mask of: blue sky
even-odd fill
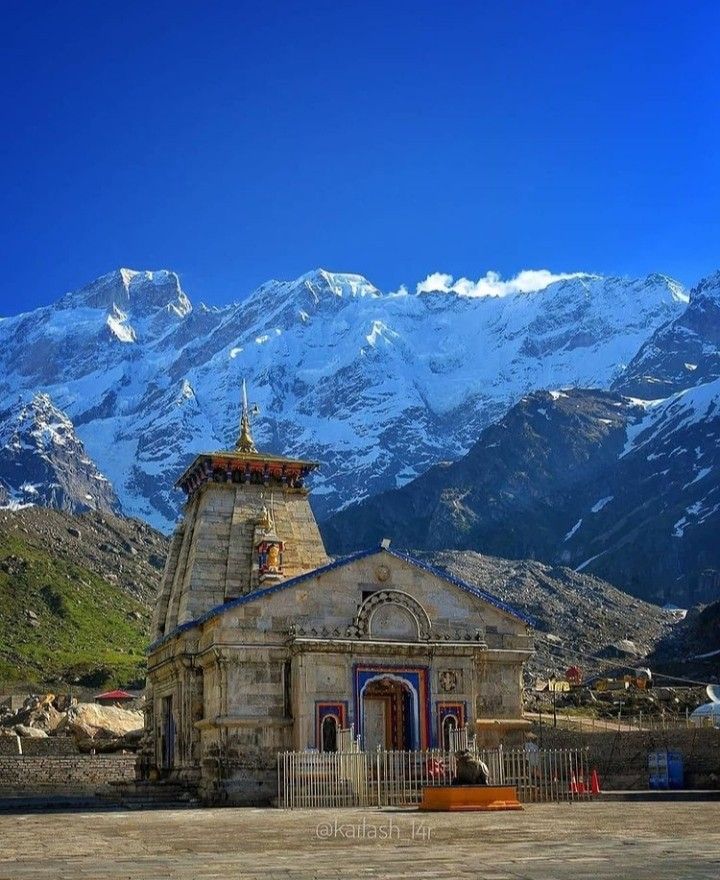
[[[477,278],[492,269],[508,276],[528,267],[630,274],[664,271],[689,283],[720,266],[719,79],[720,5],[716,2],[451,2],[276,2],[30,3],[7,0],[1,5],[0,58],[4,134],[0,140],[0,180],[2,185],[0,315],[34,307],[116,267],[176,269],[193,299],[217,303],[238,299],[267,277],[292,278],[316,266],[363,273],[385,290],[415,284],[433,271]]]

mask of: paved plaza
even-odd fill
[[[0,880],[79,880],[278,880],[283,877],[298,880],[363,880],[367,878],[482,878],[486,880],[582,880],[588,878],[679,880],[720,877],[720,807],[719,803],[604,803],[530,806],[520,813],[422,814],[412,811],[295,811],[235,809],[124,811],[0,815]]]

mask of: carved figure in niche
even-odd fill
[[[267,506],[263,505],[260,516],[258,520],[258,525],[263,532],[268,533],[272,530],[273,524],[270,513]]]
[[[257,547],[259,573],[261,577],[281,576],[283,571],[282,553],[283,549],[283,542],[279,541],[261,541]]]
[[[274,573],[279,573],[281,564],[281,558],[280,549],[278,544],[273,543],[269,545],[267,553],[267,571]]]
[[[458,676],[456,670],[442,670],[439,675],[439,679],[441,690],[445,692],[452,692],[456,691],[458,684]]]

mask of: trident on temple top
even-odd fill
[[[253,453],[257,452],[251,433],[250,426],[250,408],[248,404],[247,392],[245,379],[243,377],[242,388],[242,410],[240,424],[240,432],[235,447],[237,451],[249,453]],[[253,414],[257,414],[259,408],[255,405],[252,410]]]

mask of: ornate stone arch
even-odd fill
[[[431,622],[427,613],[421,604],[411,596],[403,591],[390,589],[377,590],[366,598],[359,608],[353,624],[349,629],[349,635],[361,638],[370,638],[376,635],[389,638],[393,638],[392,631],[382,632],[380,628],[382,615],[393,608],[401,609],[400,615],[404,615],[406,621],[411,622],[414,633],[398,632],[397,637],[402,638],[408,638],[418,641],[429,640],[431,633]],[[373,633],[373,624],[374,620],[378,632]]]

